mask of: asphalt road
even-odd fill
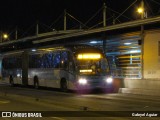
[[[160,114],[160,97],[152,96],[139,95],[127,94],[119,94],[115,93],[109,94],[99,92],[88,94],[77,94],[72,92],[66,93],[61,92],[57,90],[49,89],[38,89],[18,87],[11,87],[7,85],[0,85],[0,111],[3,112],[7,111],[10,112],[22,113],[31,112],[38,112],[42,114],[42,118],[33,118],[31,119],[36,119],[41,120],[39,119],[52,120],[81,120],[82,118],[88,120],[100,119],[115,120],[133,120],[142,119],[146,120],[147,119],[160,120],[160,118],[156,117],[143,117],[143,114],[141,115],[142,117],[135,117],[136,115],[140,115],[141,112],[147,114],[154,113]],[[0,120],[17,120],[22,118],[17,118],[4,117],[6,118],[0,118]],[[23,119],[27,120],[31,118],[23,118]]]

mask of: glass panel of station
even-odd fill
[[[106,45],[105,49],[106,53],[106,57],[108,58],[109,66],[110,64],[111,73],[114,77],[119,78],[139,79],[141,79],[142,75],[141,56],[141,39],[139,35],[134,36],[120,37],[108,39],[105,41]],[[90,40],[90,42],[87,42],[88,44],[99,47],[102,49],[103,49],[103,40]]]
[[[107,40],[106,45],[106,55],[109,61],[112,75],[116,77],[126,78],[135,79],[140,79],[142,76],[142,72],[141,67],[142,69],[141,62],[141,38],[138,36],[130,36],[132,37],[120,38],[114,38],[116,39]]]

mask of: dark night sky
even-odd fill
[[[36,23],[37,20],[41,23],[47,26],[50,26],[63,12],[66,8],[68,12],[76,18],[84,23],[92,16],[102,7],[104,1],[105,1],[108,7],[112,9],[121,13],[123,11],[136,0],[2,0],[0,4],[0,9],[1,13],[0,18],[0,30],[8,32],[12,32],[13,29],[17,26],[18,26],[18,28],[23,30],[27,29]],[[153,11],[154,14],[158,12],[160,5],[158,5],[154,2],[151,0],[145,0],[149,6],[147,7],[149,16],[150,14],[151,16]],[[124,15],[132,19],[136,19],[134,11],[139,4],[141,0],[137,0],[139,1],[131,7]],[[96,18],[92,20],[88,26],[92,26],[101,21],[102,21],[102,16],[100,13]],[[52,27],[56,29],[60,29],[61,26],[62,28],[63,21],[62,17],[57,23],[52,26]],[[73,22],[73,26],[78,23],[70,19],[68,21],[70,26]],[[108,18],[112,16],[114,12],[108,11],[107,16]],[[118,18],[121,22],[125,21],[129,20],[123,17]],[[152,12],[150,9],[149,11],[149,7],[152,9]],[[116,17],[119,14],[115,14]]]

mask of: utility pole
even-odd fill
[[[39,25],[37,20],[36,27],[36,34],[38,37],[39,31]]]
[[[104,2],[103,7],[103,27],[106,27],[106,4]]]
[[[141,7],[143,10],[142,14],[141,15],[141,19],[144,19],[144,12],[145,14],[144,10],[145,12],[144,7],[144,1],[142,0],[141,3]]]
[[[17,34],[18,35],[17,27],[16,26],[15,33],[15,40],[19,39],[18,38]]]
[[[144,25],[141,25],[141,62],[142,68],[141,66],[142,70],[141,71],[142,75],[142,79],[144,79]],[[144,12],[145,14],[144,10],[145,12],[144,7],[144,1],[142,0],[141,3],[141,7],[143,10],[142,14],[141,15],[141,19],[144,19]]]
[[[103,27],[106,27],[106,4],[104,2],[103,7]],[[105,32],[103,34],[103,51],[106,56],[106,45]]]
[[[67,21],[66,14],[67,16],[66,10],[65,8],[64,13],[64,30],[65,32],[67,28],[67,24],[66,26],[67,23]]]
[[[116,22],[115,18],[115,14],[113,14],[113,24],[114,26]]]
[[[2,31],[0,31],[0,43],[2,43],[3,42],[2,37]]]

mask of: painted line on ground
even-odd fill
[[[51,117],[51,118],[59,120],[67,120],[59,117],[58,117]]]
[[[4,101],[0,100],[0,104],[4,104],[9,103],[11,102],[7,100],[2,100]]]

